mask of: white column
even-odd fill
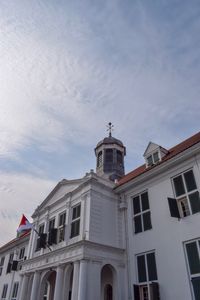
[[[100,300],[101,298],[101,275],[102,263],[99,261],[90,261],[89,263],[88,261],[87,272],[87,279],[90,284],[88,284],[87,289],[87,300]]]
[[[72,299],[70,300],[77,300],[78,298],[78,292],[79,276],[79,261],[77,261],[75,262],[74,263],[73,276],[72,291]]]
[[[87,275],[87,261],[85,260],[81,260],[80,263],[79,281],[78,292],[78,300],[87,300],[86,297],[86,291]]]
[[[64,271],[63,266],[58,266],[56,272],[56,281],[55,285],[54,300],[60,300],[62,299],[63,283]]]
[[[36,271],[34,274],[32,287],[30,300],[38,300],[39,288],[40,276],[39,272]]]
[[[23,275],[21,284],[20,295],[19,299],[22,300],[26,300],[27,298],[27,291],[29,278],[26,274],[24,275]]]

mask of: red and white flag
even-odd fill
[[[33,228],[33,224],[28,221],[28,220],[24,215],[23,213],[21,221],[17,230],[18,233],[20,233],[24,231],[31,230],[29,229]]]

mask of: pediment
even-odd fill
[[[64,179],[58,183],[50,193],[34,212],[32,217],[36,217],[35,216],[39,210],[44,209],[49,206],[55,203],[55,202],[63,197],[68,193],[72,192],[74,190],[80,186],[84,181],[84,179],[70,180],[66,180]]]

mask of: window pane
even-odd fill
[[[147,280],[146,272],[145,263],[145,257],[143,254],[142,256],[138,256],[137,258],[138,272],[138,278],[139,282],[146,282]]]
[[[105,162],[113,162],[113,149],[106,149],[105,152]]]
[[[199,192],[197,192],[199,191],[195,192],[189,195],[190,202],[192,211],[193,214],[199,212],[200,210],[200,201]]]
[[[157,273],[156,266],[155,255],[154,253],[151,253],[147,254],[147,263],[148,269],[149,281],[157,280]]]
[[[62,213],[59,217],[59,226],[61,226],[65,225],[66,215],[66,213]]]
[[[79,205],[73,208],[73,214],[72,218],[73,220],[79,218],[80,216],[80,205]]]
[[[146,191],[145,193],[141,194],[142,207],[142,211],[149,209],[149,205],[148,194]]]
[[[136,214],[140,212],[141,211],[140,207],[140,203],[139,196],[133,198],[133,202],[134,214]]]
[[[192,282],[195,298],[195,300],[199,300],[200,298],[200,277],[195,277],[197,278],[192,278]]]
[[[151,219],[150,212],[146,212],[148,213],[144,213],[143,216],[144,231],[152,228]]]
[[[155,152],[153,155],[154,163],[158,162],[159,161],[159,157],[158,152]]]
[[[197,246],[196,242],[193,242],[189,244],[186,244],[187,255],[188,257],[189,265],[191,274],[193,274],[200,273],[200,262],[198,252]]]
[[[193,190],[197,188],[193,172],[191,169],[190,171],[189,171],[185,173],[184,172],[184,177],[186,182],[187,190],[188,192]]]
[[[183,183],[182,177],[181,175],[173,179],[174,183],[175,190],[176,194],[176,196],[181,196],[179,195],[185,194],[185,191]]]
[[[149,166],[153,165],[153,160],[152,156],[148,156],[150,157],[147,157],[147,162]]]
[[[79,235],[80,225],[80,220],[78,220],[74,222],[71,224],[71,238]]]
[[[140,215],[135,217],[134,218],[135,232],[136,233],[142,232],[142,227],[141,216]]]
[[[49,221],[49,231],[53,228],[54,228],[55,223],[55,219],[53,219]]]
[[[117,163],[122,164],[123,163],[122,154],[118,149],[117,151]]]
[[[44,224],[43,224],[39,226],[39,231],[38,229],[39,234],[43,233],[44,231]]]
[[[188,200],[186,196],[185,196],[180,199],[178,199],[178,203],[180,208],[181,216],[181,217],[185,217],[189,215],[190,215],[190,211],[188,203]]]
[[[97,167],[101,166],[102,164],[102,152],[101,150],[98,154],[97,163]]]

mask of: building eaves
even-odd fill
[[[125,184],[139,176],[155,168],[179,154],[191,147],[195,145],[200,142],[200,132],[198,132],[198,133],[194,135],[180,143],[168,150],[167,154],[163,157],[161,161],[154,165],[150,167],[146,167],[146,165],[145,164],[140,166],[129,173],[120,179],[115,188],[116,189],[124,184]]]
[[[29,230],[27,231],[20,236],[13,239],[7,243],[5,244],[1,247],[0,248],[0,252],[10,248],[11,247],[13,247],[13,244],[17,244],[22,242],[22,241],[27,239],[30,234],[30,231],[32,230]]]

